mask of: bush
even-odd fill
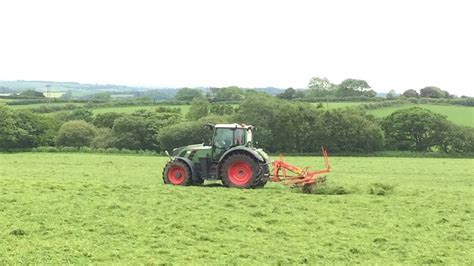
[[[113,147],[114,142],[113,137],[112,130],[108,128],[98,128],[97,130],[97,134],[91,143],[91,147],[97,149],[102,148],[100,149],[105,149]]]
[[[63,124],[60,129],[56,141],[56,146],[78,147],[89,146],[96,135],[96,130],[94,126],[84,121],[80,120],[73,120],[75,121],[70,121]]]
[[[445,132],[445,136],[441,145],[441,149],[445,152],[464,153],[470,153],[474,152],[474,128],[466,126],[458,126],[451,123],[447,132]]]
[[[97,114],[95,118],[93,123],[96,127],[103,128],[112,128],[115,121],[117,119],[123,116],[123,114],[122,113],[112,112],[107,112],[105,113]]]
[[[192,102],[190,109],[186,115],[187,120],[196,120],[206,116],[209,114],[210,104],[206,99],[203,99],[195,98]]]
[[[176,114],[166,115],[169,113],[159,114],[150,113],[146,112],[137,112],[131,115],[126,115],[115,120],[113,128],[114,147],[122,149],[139,150],[152,150],[159,151],[159,146],[157,138],[158,132],[160,128],[176,122]]]
[[[443,145],[446,134],[449,134],[450,124],[446,117],[423,108],[413,107],[414,108],[400,110],[393,113],[391,115],[384,119],[382,123],[387,141],[388,148],[395,148],[401,150],[431,151],[433,147],[439,147]]]
[[[83,120],[90,123],[93,121],[93,115],[92,111],[89,110],[84,108],[80,108],[73,111],[67,116],[67,121],[78,120]]]
[[[52,144],[53,140],[53,136],[55,129],[55,123],[50,117],[43,117],[25,110],[20,111],[16,111],[0,107],[0,149],[6,150],[15,149],[25,149]]]

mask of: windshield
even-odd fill
[[[238,129],[230,128],[217,128],[216,131],[214,139],[214,144],[218,147],[225,147],[227,148],[231,146],[242,145],[246,144],[245,133],[245,129],[237,128]]]

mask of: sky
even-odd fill
[[[437,86],[454,94],[474,96],[474,87],[471,80],[474,76],[474,4],[469,1],[453,0],[447,1],[402,0],[394,1],[344,0],[318,1],[290,0],[286,1],[240,0],[236,1],[214,0],[189,1],[181,0],[131,0],[127,1],[85,0],[1,0],[0,5],[0,80],[35,80],[68,81],[97,84],[116,84],[161,87],[238,86],[252,88],[272,86],[282,88],[305,88],[312,76],[325,77],[336,84],[347,78],[364,79],[379,93],[393,89],[398,92],[430,86]]]

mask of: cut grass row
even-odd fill
[[[201,187],[175,187],[162,184],[161,172],[167,158],[140,156],[82,154],[45,154],[22,153],[18,154],[0,154],[0,264],[122,263],[126,264],[165,263],[188,264],[348,264],[356,263],[371,264],[474,264],[473,184],[472,159],[349,158],[331,158],[333,172],[328,177],[329,185],[339,187],[350,194],[340,195],[314,195],[303,194],[279,184],[269,184],[264,189],[250,190],[228,189],[211,184]],[[321,157],[287,157],[288,162],[301,166],[321,166]],[[389,193],[382,196],[373,194],[374,182],[393,188]]]

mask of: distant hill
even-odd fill
[[[284,89],[273,87],[267,87],[265,88],[257,88],[254,90],[258,91],[267,93],[267,94],[275,96],[276,95],[284,92],[286,90]]]
[[[85,84],[74,82],[66,82],[44,81],[30,81],[18,80],[16,81],[0,81],[0,87],[6,88],[15,91],[20,91],[32,89],[39,91],[46,91],[47,86],[50,86],[51,91],[62,91],[75,90],[98,91],[132,91],[136,90],[140,91],[145,90],[148,88],[119,85],[105,84]]]

